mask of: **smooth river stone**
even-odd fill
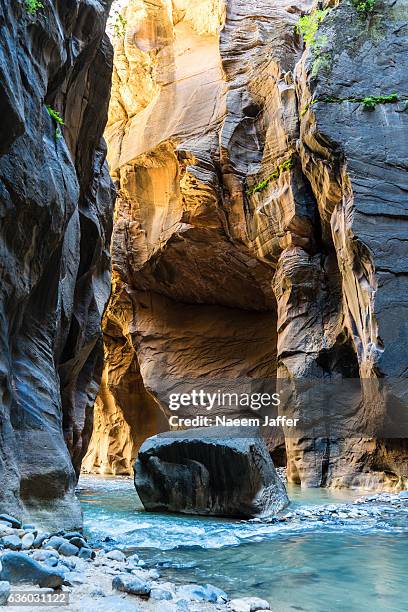
[[[37,562],[26,555],[21,553],[11,552],[6,554],[1,558],[2,568],[0,575],[0,580],[8,581],[12,584],[28,583],[38,585],[41,587],[46,587],[57,588],[63,584],[65,576],[63,572],[59,570],[49,569],[41,565]]]

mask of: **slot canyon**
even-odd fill
[[[359,22],[346,29],[352,54],[344,53],[344,23],[350,19],[351,7],[339,6],[321,25],[321,38],[332,42],[313,55],[303,45],[294,25],[305,6],[257,2],[159,2],[131,3],[125,8],[126,36],[116,38],[112,93],[106,136],[111,174],[118,191],[112,245],[113,270],[112,295],[104,317],[105,363],[102,385],[96,404],[94,433],[82,467],[88,472],[130,474],[139,445],[145,438],[166,427],[162,414],[169,414],[167,397],[177,380],[192,379],[196,381],[260,379],[389,378],[402,376],[406,365],[403,354],[406,331],[406,281],[403,252],[406,229],[406,170],[389,152],[396,149],[401,160],[407,145],[403,135],[407,113],[391,104],[375,115],[348,102],[311,102],[316,100],[364,97],[375,74],[396,22],[388,29],[378,22],[383,42],[369,50]],[[286,439],[289,478],[306,485],[399,487],[407,480],[405,441],[297,439],[292,436]],[[361,390],[362,403],[370,401],[368,420],[379,420],[386,410],[387,389],[370,386]],[[393,39],[393,80],[386,83],[389,91],[403,91],[404,48]],[[279,460],[285,457],[281,436],[269,443]],[[300,410],[312,410],[295,391],[291,397]],[[353,85],[339,79],[344,72]],[[278,175],[261,188],[263,179]],[[353,416],[366,412],[360,405]]]
[[[134,475],[141,515],[173,513],[263,519],[265,507],[276,517],[292,504],[282,521],[308,520],[302,504],[309,489],[319,490],[323,521],[330,521],[330,495],[348,495],[347,518],[366,515],[356,490],[372,494],[373,503],[396,504],[398,514],[408,496],[408,205],[408,15],[405,0],[6,0],[0,0],[0,559],[7,548],[30,556],[35,545],[11,547],[3,539],[27,536],[31,524],[45,526],[44,543],[56,536],[87,549],[87,561],[112,552],[109,563],[125,563],[137,547],[131,529],[122,541],[121,502],[133,522]],[[210,414],[182,404],[173,410],[170,397],[192,389],[277,393],[281,401],[268,415],[281,421],[256,439],[228,432],[205,445],[169,420]],[[214,563],[229,565],[229,556],[211,539],[218,528],[192,519],[157,518],[149,543],[161,565],[141,556],[128,572],[168,569],[163,551],[175,550],[193,582],[194,560],[178,548],[188,532],[188,545],[214,549]],[[126,612],[129,594],[141,596],[141,610],[166,610],[147,603],[150,591],[133,592],[116,577],[116,593],[99,610]],[[148,465],[171,501],[143,499],[144,491],[153,486],[144,472]],[[212,414],[238,419],[251,411],[237,406],[217,407]],[[212,592],[195,601],[225,604],[217,586]],[[81,610],[100,596],[85,592],[75,610]],[[0,603],[2,581],[14,583],[0,562]],[[226,546],[242,544],[233,526],[230,537]],[[267,609],[239,603],[232,611]],[[110,510],[118,531],[109,531],[106,520]],[[130,548],[121,550],[108,550],[110,541]],[[258,554],[274,558],[261,542]],[[96,535],[91,526],[97,519],[103,525]],[[260,595],[271,594],[260,579]],[[281,610],[292,609],[282,594]],[[233,580],[245,580],[242,566]],[[67,586],[60,576],[52,588]],[[177,604],[167,610],[194,610]],[[307,611],[329,609],[326,603]]]

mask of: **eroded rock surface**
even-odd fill
[[[106,385],[114,393],[120,355],[125,353],[131,366],[121,379],[121,389],[136,373],[146,389],[132,385],[133,394],[126,392],[110,406],[100,396],[97,420],[103,423],[102,432],[96,432],[84,464],[86,470],[117,471],[116,466],[130,465],[138,446],[126,444],[129,429],[117,427],[117,413],[129,424],[129,413],[139,412],[154,430],[157,426],[157,416],[151,411],[151,400],[165,411],[169,387],[186,376],[206,381],[209,377],[234,379],[238,376],[274,376],[276,369],[275,300],[271,285],[273,273],[268,264],[255,256],[246,242],[232,237],[237,230],[229,223],[230,209],[223,202],[224,181],[222,176],[218,138],[226,113],[227,86],[220,52],[219,31],[225,19],[225,8],[222,2],[201,3],[198,9],[191,3],[173,3],[173,10],[164,1],[136,5],[130,3],[125,12],[127,27],[124,39],[117,40],[113,92],[107,133],[111,171],[118,184],[120,197],[116,210],[113,246],[113,294],[105,320],[107,360]],[[133,440],[140,440],[140,430],[131,426]]]
[[[59,527],[82,524],[80,510],[74,495],[76,477],[92,431],[93,402],[99,386],[103,362],[101,319],[110,291],[110,259],[109,250],[114,192],[105,161],[106,149],[102,136],[106,121],[111,77],[112,49],[104,32],[110,1],[49,3],[30,14],[24,2],[0,2],[0,106],[1,110],[0,147],[0,400],[1,407],[0,458],[0,509],[18,516],[36,515],[40,522],[49,522]],[[59,113],[65,125],[59,127],[55,113]]]
[[[406,201],[408,157],[408,119],[406,99],[408,95],[407,66],[407,25],[404,2],[377,1],[372,15],[358,14],[351,3],[343,2],[330,11],[320,26],[318,46],[306,52],[296,71],[299,105],[302,110],[300,155],[304,172],[309,180],[316,198],[324,247],[335,253],[341,282],[337,322],[330,333],[322,333],[325,349],[319,351],[331,370],[339,339],[349,354],[348,364],[362,380],[360,416],[373,423],[381,423],[385,414],[406,400],[407,384],[395,382],[406,379],[407,367],[406,351],[407,331],[408,260],[404,252],[408,234],[408,222]],[[353,439],[331,445],[327,476],[337,484],[389,487],[404,485],[408,476],[407,440],[398,441],[398,429],[394,429],[392,442]],[[361,100],[369,96],[387,96],[396,91],[401,102],[379,104],[372,110],[367,110]],[[376,391],[372,380],[377,378],[391,380]],[[307,370],[314,367],[311,353],[303,366]],[[401,436],[406,437],[405,428],[401,427]],[[351,346],[354,354],[354,367],[350,351]],[[295,460],[291,467],[296,471]],[[325,3],[329,7],[337,3]]]
[[[140,498],[146,510],[178,512],[190,514],[242,517],[248,518],[273,516],[286,507],[289,502],[284,486],[275,469],[262,436],[257,431],[248,431],[244,439],[239,430],[231,430],[227,440],[224,428],[202,428],[179,432],[169,432],[157,435],[146,441],[140,449],[135,467],[135,485]]]
[[[280,412],[318,417],[325,407],[312,405],[296,385],[296,380],[362,380],[349,421],[363,426],[361,435],[310,437],[285,431],[289,480],[307,485],[401,487],[407,479],[407,442],[396,437],[381,441],[381,425],[395,403],[405,405],[404,385],[388,385],[387,380],[406,376],[407,261],[403,250],[406,241],[407,137],[406,23],[403,0],[377,0],[373,14],[360,14],[351,2],[277,2],[233,0],[195,3],[158,1],[129,3],[125,10],[126,34],[116,41],[113,95],[107,132],[111,170],[119,191],[113,242],[114,277],[113,294],[105,320],[108,402],[102,393],[96,406],[101,430],[95,433],[85,467],[90,470],[114,471],[130,464],[141,436],[140,426],[128,425],[121,434],[118,419],[130,423],[129,413],[144,415],[153,430],[152,401],[168,415],[168,394],[187,377],[196,380],[197,388],[216,381],[269,379],[290,390]],[[321,8],[328,9],[313,42],[307,47],[295,27],[301,14]],[[400,102],[381,104],[369,112],[362,103],[367,95],[385,96],[397,91]],[[126,355],[127,368],[117,367],[122,353]],[[374,424],[380,427],[376,438],[368,434]],[[127,380],[138,382],[127,390]],[[277,440],[268,440],[272,451]]]

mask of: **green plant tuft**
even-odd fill
[[[261,181],[255,185],[247,189],[246,192],[247,195],[252,195],[257,192],[263,191],[267,187],[270,182],[277,180],[284,171],[290,170],[293,166],[293,160],[292,156],[279,165],[271,174]]]
[[[296,26],[296,29],[299,34],[302,34],[306,46],[314,46],[316,43],[316,35],[319,28],[320,24],[326,16],[330,10],[328,7],[327,9],[314,11],[308,15],[305,15],[299,19],[299,21]]]
[[[53,119],[56,124],[55,135],[56,140],[60,139],[62,136],[62,132],[60,126],[64,126],[65,125],[64,121],[59,112],[54,110],[50,105],[46,105],[47,110],[49,115]]]
[[[369,111],[374,111],[377,104],[384,104],[398,102],[399,100],[397,92],[386,96],[369,96],[365,97],[361,100],[364,110]]]
[[[34,15],[40,8],[44,8],[44,7],[43,3],[39,0],[25,0],[25,4],[26,10],[29,14]]]
[[[352,0],[353,5],[360,14],[364,16],[368,16],[368,14],[372,13],[375,7],[376,1],[377,0]]]
[[[127,22],[126,18],[117,11],[115,11],[116,16],[116,20],[113,27],[114,29],[115,35],[119,38],[124,38],[124,37],[126,33]]]
[[[363,110],[370,111],[374,111],[377,104],[382,104],[395,103],[407,100],[408,98],[397,93],[392,93],[387,95],[374,96],[356,97],[338,98],[330,96],[325,96],[317,98],[315,101],[318,101],[328,103],[337,103],[348,102],[361,103],[363,106]]]

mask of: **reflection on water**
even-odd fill
[[[354,610],[405,612],[408,608],[405,584],[408,567],[408,527],[405,513],[392,516],[365,517],[336,524],[325,524],[311,519],[296,523],[272,524],[257,522],[146,513],[137,497],[131,480],[123,478],[82,477],[80,481],[80,494],[83,505],[86,530],[93,541],[101,541],[107,536],[113,538],[120,546],[136,552],[147,562],[161,567],[163,576],[173,581],[211,583],[225,589],[232,596],[258,595],[269,600],[275,611],[300,610],[319,612]],[[355,498],[358,494],[320,490],[301,490],[295,487],[288,489],[293,508],[301,508],[324,504],[343,504]]]

